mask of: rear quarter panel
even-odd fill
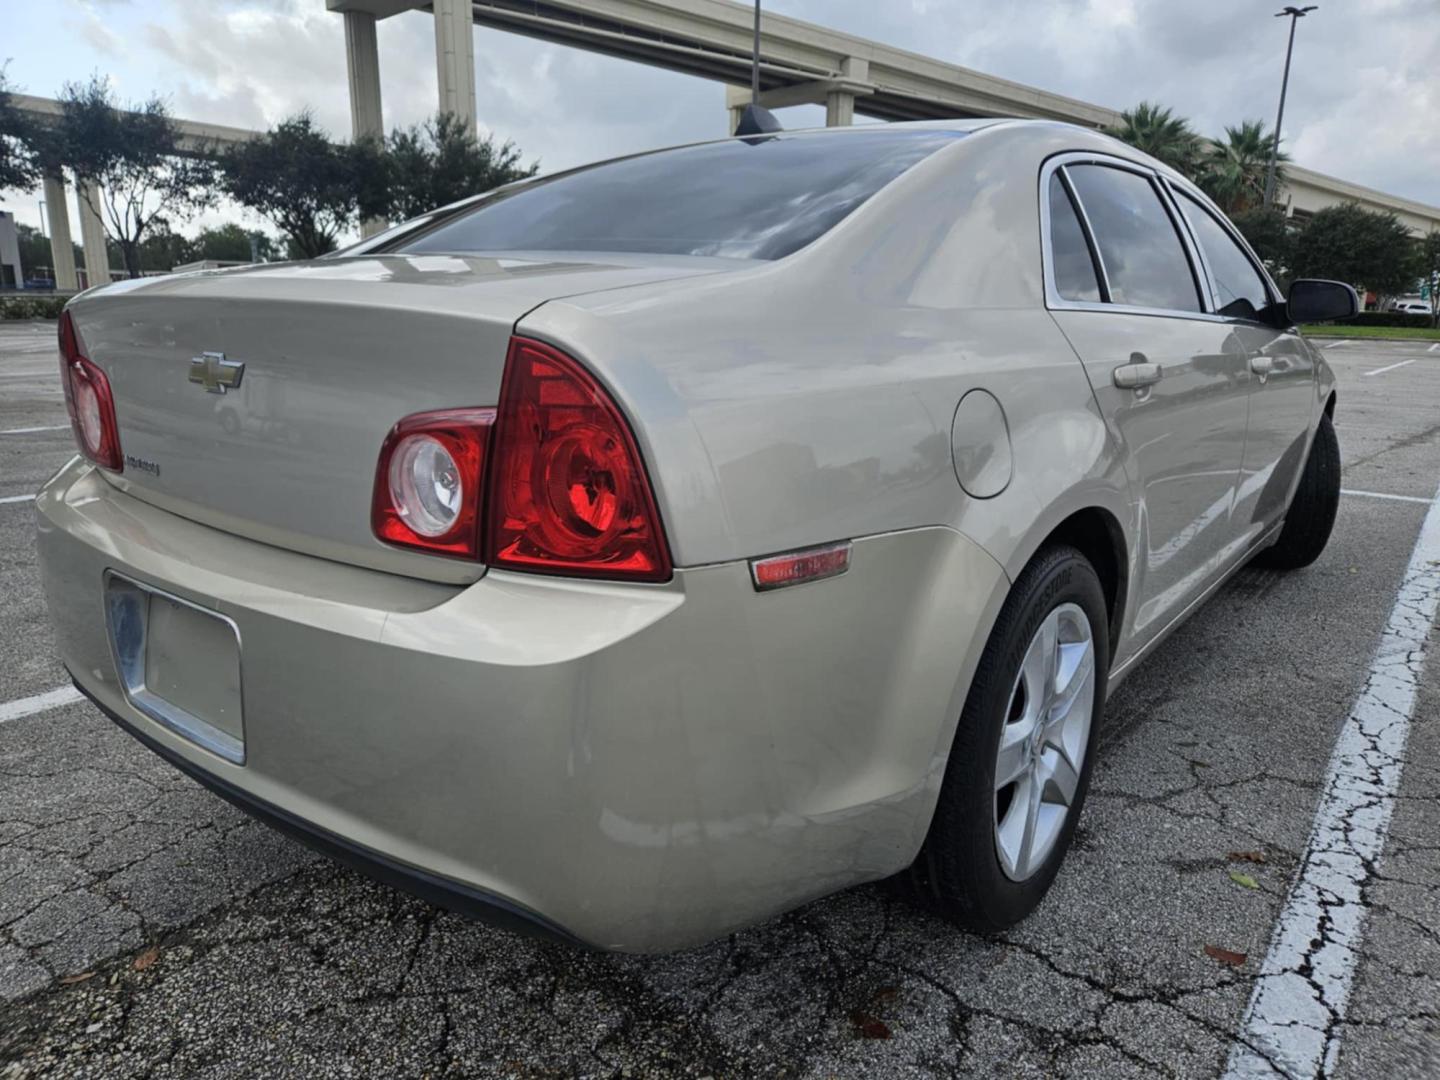
[[[1099,412],[1082,366],[1043,304],[1036,182],[1042,159],[1087,137],[1071,128],[999,126],[966,136],[909,171],[818,242],[787,259],[705,279],[612,291],[546,304],[522,319],[520,330],[571,350],[601,372],[636,423],[678,565],[696,565],[783,551],[840,539],[931,525],[954,527],[979,543],[1013,576],[1063,517],[1090,504],[1105,506],[1129,534],[1134,513],[1116,445]],[[993,498],[972,498],[959,486],[952,458],[952,420],[961,397],[972,388],[988,389],[1004,408],[1014,462],[1012,483]]]

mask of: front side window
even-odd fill
[[[608,162],[525,185],[482,202],[388,248],[397,253],[472,254],[505,251],[617,252],[778,259],[812,243],[908,168],[963,135],[963,131],[899,130],[834,134],[782,134],[681,147]]]
[[[1205,207],[1185,192],[1179,190],[1180,203],[1207,264],[1218,296],[1218,314],[1253,320],[1270,302],[1269,293],[1263,279],[1240,246]]]
[[[1176,311],[1199,312],[1201,308],[1198,289],[1183,242],[1152,181],[1143,175],[1120,168],[1087,163],[1065,167],[1089,222],[1104,266],[1111,299],[1114,304]]]
[[[1102,298],[1095,264],[1076,211],[1059,175],[1055,173],[1051,177],[1049,186],[1050,246],[1056,290],[1061,298],[1073,301],[1100,302]]]

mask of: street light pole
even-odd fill
[[[1265,188],[1263,204],[1267,210],[1272,206],[1274,197],[1275,179],[1284,109],[1295,36],[1296,24],[1299,18],[1316,9],[1319,5],[1310,5],[1305,7],[1287,6],[1281,12],[1275,13],[1275,17],[1291,17],[1291,22],[1279,106]]]

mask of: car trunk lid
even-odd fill
[[[328,558],[443,581],[474,581],[484,568],[473,562],[403,551],[382,543],[371,533],[370,510],[379,451],[388,429],[403,416],[432,409],[496,404],[512,327],[521,316],[549,299],[722,270],[719,260],[662,258],[656,261],[415,255],[345,258],[120,283],[80,298],[70,307],[86,355],[105,370],[112,385],[125,469],[108,477],[119,488],[174,513],[256,540]]]

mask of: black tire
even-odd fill
[[[922,901],[950,920],[977,932],[990,933],[1010,927],[1031,913],[1048,890],[1071,843],[1088,786],[1103,713],[1109,658],[1107,610],[1102,584],[1092,565],[1076,548],[1058,545],[1042,549],[1016,580],[996,622],[973,679],[957,729],[931,828],[910,873],[910,882]],[[1067,602],[1080,606],[1089,621],[1096,667],[1091,729],[1075,797],[1052,851],[1033,875],[1018,883],[1004,873],[996,847],[996,756],[1023,658],[1043,619]]]
[[[1274,545],[1259,554],[1254,561],[1257,565],[1286,570],[1298,569],[1312,564],[1323,552],[1331,533],[1339,505],[1341,464],[1338,441],[1331,419],[1322,413],[1306,463],[1280,533]]]

